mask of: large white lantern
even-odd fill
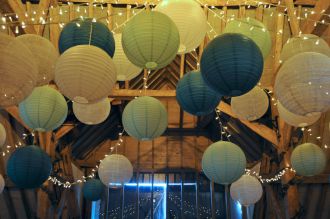
[[[250,175],[244,174],[238,180],[233,183],[232,184],[230,188],[230,194],[233,200],[238,201],[241,205],[246,206],[250,206],[248,205],[254,204],[259,201],[262,196],[263,192],[262,186],[258,179],[255,177]]]
[[[2,33],[0,33],[0,107],[4,107],[16,105],[27,97],[32,91],[36,84],[38,72],[37,64],[33,54],[30,51],[25,45],[15,38]]]
[[[0,123],[0,147],[4,145],[6,141],[6,131],[3,125]]]
[[[125,183],[129,182],[133,174],[133,167],[129,160],[124,156],[119,154],[111,154],[113,155],[106,156],[101,162],[99,166],[98,172],[100,179],[104,185],[105,185],[109,187],[115,186],[113,187],[119,186]]]
[[[245,94],[240,96],[234,97],[231,98],[231,106],[232,110],[239,118],[251,121],[261,118],[266,112],[268,108],[269,104],[269,100],[267,95],[264,90],[259,87],[255,86],[252,90]]]
[[[178,28],[180,36],[180,41],[179,54],[188,53],[192,51],[200,45],[204,39],[207,31],[207,19],[205,14],[201,7],[201,5],[193,0],[165,0],[167,1],[162,1],[156,6],[155,10],[163,13],[170,17],[174,22]]]
[[[33,34],[23,34],[25,35],[18,36],[17,39],[18,40],[24,44],[31,52],[35,58],[38,65],[38,71],[37,86],[39,86],[47,84],[52,80],[54,79],[54,75],[55,65],[57,59],[59,55],[58,52],[53,45],[49,40],[41,36]]]
[[[78,45],[67,50],[61,55],[56,64],[55,73],[55,81],[62,93],[74,102],[83,103],[90,103],[98,101],[108,96],[112,91],[112,89],[116,81],[116,69],[112,60],[108,54],[100,48],[90,45]]]
[[[90,125],[95,125],[101,123],[106,120],[109,115],[111,108],[110,102],[108,98],[105,98],[95,103],[86,104],[76,103],[78,102],[73,102],[73,110],[74,114],[79,121],[85,124]]]
[[[286,109],[295,114],[305,116],[312,116],[328,110],[330,106],[330,58],[323,54],[312,52],[304,52],[306,53],[301,53],[294,56],[285,62],[278,72],[275,83],[274,91],[278,99]]]
[[[5,186],[5,181],[2,175],[0,173],[0,195],[3,191]]]

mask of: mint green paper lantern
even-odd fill
[[[32,129],[38,131],[51,131],[61,126],[67,117],[68,109],[66,101],[62,94],[56,90],[48,86],[44,86],[40,87],[36,87],[30,95],[24,101],[19,104],[19,110],[20,116],[26,125]]]
[[[124,52],[129,60],[138,67],[150,69],[159,69],[164,67],[170,63],[175,57],[178,51],[180,42],[180,38],[178,29],[173,21],[166,15],[162,13],[154,11],[143,11],[133,17],[125,26],[122,33],[122,44]]]
[[[153,97],[143,96],[135,99],[128,103],[123,112],[122,119],[123,125],[126,132],[131,136],[140,140],[151,140],[162,135],[167,127],[168,121],[167,112],[165,108],[161,102]]]

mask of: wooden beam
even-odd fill
[[[57,49],[58,49],[58,44],[60,32],[60,28],[58,24],[60,20],[59,15],[59,6],[56,7],[50,8],[49,9],[49,13],[51,21],[55,23],[54,24],[50,24],[50,37],[49,35],[50,40]]]
[[[289,20],[290,26],[290,28],[293,36],[295,36],[299,35],[300,31],[299,23],[298,19],[296,15],[296,9],[295,11],[293,0],[285,0],[285,3],[287,7],[287,12],[289,16],[290,22]]]
[[[139,96],[143,96],[145,95],[154,97],[159,98],[175,98],[176,94],[176,91],[174,90],[147,90],[146,93],[144,91],[140,90],[121,89],[114,89],[109,97],[117,99],[132,99]]]
[[[14,118],[25,128],[30,132],[32,132],[32,129],[30,128],[24,123],[19,114],[19,110],[17,106],[13,106],[5,108],[8,113]]]
[[[38,8],[36,18],[37,21],[42,22],[40,21],[45,20],[46,22],[46,18],[49,13],[49,10],[48,10],[50,6],[50,0],[40,0],[39,5],[38,3]],[[40,35],[43,35],[44,30],[45,26],[46,25],[40,25],[36,26],[36,33]]]
[[[55,141],[59,140],[62,137],[72,130],[75,126],[74,124],[64,124],[61,126],[62,127],[58,129],[55,135]]]

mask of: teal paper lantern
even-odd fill
[[[246,166],[246,158],[244,153],[240,147],[230,142],[224,141],[218,141],[218,142],[211,144],[205,151],[202,158],[202,167],[203,171],[208,178],[216,183],[226,185],[230,184],[240,178],[244,173]]]
[[[233,33],[226,33],[214,38],[207,46],[203,52],[200,65],[203,78],[207,85],[221,95],[233,97],[243,95],[249,91],[257,84],[261,77],[263,69],[263,57],[260,50],[253,40],[241,34]]]
[[[161,102],[153,97],[143,96],[135,99],[128,103],[123,112],[122,119],[123,125],[126,132],[131,136],[140,140],[151,140],[163,134],[167,127],[168,121],[167,116],[167,112],[165,108]]]
[[[24,101],[19,104],[19,110],[20,116],[24,122],[27,126],[34,130],[41,131],[51,131],[57,128],[62,125],[65,120],[67,116],[68,110],[67,104],[63,95],[56,90],[48,86],[43,86],[41,87],[36,87],[33,91],[31,95],[27,97]]]
[[[115,50],[115,41],[112,33],[105,24],[98,21],[94,21],[90,18],[79,18],[71,21],[65,25],[60,35],[59,42],[59,50],[62,55],[65,51],[70,48],[79,45],[92,45],[98,47],[102,49],[111,57],[113,57]]]
[[[86,199],[90,201],[96,201],[100,199],[101,199],[102,195],[104,191],[104,186],[102,182],[100,180],[96,179],[90,179],[84,183],[83,188],[83,194]]]
[[[191,114],[198,116],[206,115],[212,112],[218,105],[221,99],[221,96],[207,86],[203,80],[200,72],[190,72],[185,74],[183,78],[179,80],[176,90],[176,98],[179,104],[183,110]]]
[[[31,146],[26,146],[16,149],[11,155],[8,160],[7,165],[7,174],[17,187],[24,189],[32,189],[40,187],[48,178],[52,170],[52,163],[50,158],[40,147],[33,145],[29,145]]]

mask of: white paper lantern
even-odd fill
[[[0,147],[4,145],[6,141],[6,131],[3,125],[0,123]]]
[[[285,108],[291,112],[298,115],[307,116],[317,115],[318,113],[327,111],[330,106],[330,58],[323,54],[311,52],[305,52],[294,56],[285,62],[280,69],[276,78],[274,90],[278,99]]]
[[[101,162],[99,166],[98,172],[100,179],[104,185],[109,186],[119,186],[125,183],[129,182],[133,174],[133,167],[129,160],[124,156],[119,154],[111,154],[113,155],[106,156]]]
[[[200,45],[204,39],[207,31],[207,20],[206,16],[199,3],[198,3],[193,0],[169,0],[165,1],[161,1],[156,7],[155,10],[163,13],[170,17],[174,22],[178,28],[180,36],[180,45],[178,53],[181,54],[188,53],[192,51]]]
[[[18,40],[16,38],[0,33],[0,107],[4,107],[16,105],[27,97],[32,91],[36,84],[38,72],[38,68],[34,56],[26,46]]]
[[[246,206],[250,206],[248,205],[254,204],[259,201],[262,196],[263,192],[263,189],[261,184],[257,178],[253,176],[244,174],[238,180],[233,183],[232,184],[230,188],[230,194],[233,200],[238,201],[241,205]]]
[[[281,53],[280,59],[282,63],[283,63],[293,56],[303,52],[313,52],[320,53],[326,55],[330,58],[330,49],[326,41],[319,37],[315,35],[311,34],[302,34],[289,39],[288,39],[287,43],[283,46]]]
[[[267,95],[264,90],[259,87],[255,86],[252,90],[245,94],[241,96],[233,97],[231,99],[231,106],[232,110],[239,118],[251,121],[261,118],[266,112],[268,108],[269,104],[269,100]]]
[[[95,103],[86,104],[76,103],[78,102],[73,102],[73,110],[74,114],[79,121],[85,124],[90,125],[95,125],[101,123],[106,120],[109,115],[111,108],[110,102],[108,98],[105,98]]]
[[[49,40],[41,36],[33,34],[25,34],[17,37],[17,41],[18,40],[24,44],[31,52],[35,58],[38,65],[38,71],[37,86],[39,86],[47,84],[52,80],[54,79],[54,75],[55,65],[57,59],[59,55],[58,52],[53,45]]]
[[[67,50],[61,55],[56,64],[55,73],[55,81],[62,93],[74,102],[83,103],[92,103],[107,97],[112,91],[112,89],[116,81],[116,69],[112,60],[108,54],[101,49],[97,47],[89,45],[78,45]]]
[[[0,195],[3,191],[5,186],[5,181],[2,175],[0,173]]]
[[[121,40],[122,36],[121,34],[115,34],[114,36],[116,49],[115,47],[115,53],[113,59],[117,72],[117,80],[120,81],[130,80],[134,78],[140,74],[142,70],[142,69],[136,66],[128,60],[128,59],[123,50],[122,44]]]
[[[282,104],[278,101],[277,103],[277,107],[279,114],[280,118],[282,119],[288,124],[292,126],[299,127],[305,127],[313,124],[320,118],[321,114],[322,113],[317,113],[314,115],[309,116],[305,116],[297,115],[291,112],[284,108]]]

